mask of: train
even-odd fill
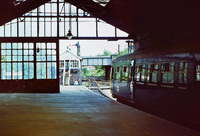
[[[140,51],[124,55],[117,58],[112,61],[111,74],[110,78],[111,86],[111,90],[112,96],[118,100],[137,104],[143,106],[152,110],[160,112],[165,114],[174,115],[177,117],[183,117],[196,122],[200,123],[200,58],[200,51],[196,50],[192,51],[186,51],[188,50],[180,51],[175,50],[171,51],[166,49],[164,50],[154,50]]]

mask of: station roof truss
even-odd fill
[[[73,39],[105,39],[109,40],[128,39],[128,34],[113,26],[100,19],[97,14],[104,14],[104,7],[110,0],[78,1],[58,0],[50,0],[52,1],[46,0],[41,1],[33,0],[10,0],[8,1],[3,1],[1,5],[2,6],[0,16],[0,36],[0,40],[10,40],[10,38],[17,37],[19,41],[24,39],[30,41],[37,37],[40,38],[53,38],[66,39],[66,35],[68,30],[72,29]],[[113,34],[105,34],[105,37],[101,31],[100,23],[107,26],[112,27]],[[86,28],[80,26],[87,23],[91,24],[91,28],[87,31]],[[90,34],[85,34],[84,31],[90,32]],[[118,32],[123,34],[118,34]],[[93,29],[92,32],[90,30]]]
[[[199,35],[200,27],[200,15],[199,0],[194,0],[190,1],[186,0],[164,0],[156,2],[152,0],[61,0],[58,2],[67,2],[83,10],[88,13],[92,16],[100,19],[112,25],[129,34],[129,38],[133,38],[135,40],[139,40],[144,39],[147,45],[149,41],[153,45],[163,45],[167,46],[177,44],[188,44],[200,43]],[[1,0],[0,5],[0,26],[14,19],[15,18],[20,17],[24,14],[50,1],[48,0]],[[57,2],[57,0],[52,0],[53,2]]]

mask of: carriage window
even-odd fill
[[[179,64],[179,84],[187,84],[187,73],[188,65],[187,61],[181,61]]]
[[[200,64],[198,65],[196,65],[196,80],[199,81],[200,81]]]
[[[123,67],[122,76],[122,81],[127,81],[128,79],[128,67],[124,66],[126,67]]]
[[[164,62],[166,63],[162,63],[161,72],[162,83],[169,84],[173,84],[174,82],[174,64],[176,63],[172,62]]]
[[[157,78],[158,68],[158,64],[148,64],[148,68],[147,81],[149,83],[157,83]]]
[[[116,70],[116,72],[119,72],[119,67],[117,67]]]
[[[140,65],[136,65],[136,81],[139,81],[144,82],[145,78],[145,64],[138,64]]]
[[[120,80],[120,68],[118,67],[116,67],[116,71],[115,75],[116,77],[115,78],[116,80]]]

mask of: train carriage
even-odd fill
[[[196,121],[197,119],[200,123],[200,116],[199,118],[200,110],[200,71],[200,52],[190,52],[168,53],[160,51],[155,53],[147,51],[145,52],[140,52],[129,54],[116,58],[112,63],[111,85],[112,95],[119,100],[123,100],[136,103],[158,111],[176,115],[181,115],[191,118]]]

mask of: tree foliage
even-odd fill
[[[95,77],[104,76],[105,74],[105,68],[102,66],[97,66],[93,67],[96,69],[92,70],[89,70],[85,67],[82,68],[82,77],[86,77],[91,76]],[[117,53],[112,54],[111,52],[105,49],[104,48],[103,54],[96,55],[99,56],[109,56],[114,55],[120,56],[124,55],[128,53],[128,48],[126,48],[122,51],[121,51],[119,55],[117,55]]]
[[[94,70],[89,70],[85,67],[82,68],[82,77],[91,77],[91,76],[95,77],[104,76],[105,74],[105,68],[104,68],[101,66],[96,66],[95,65]]]
[[[125,48],[124,50],[120,52],[119,56],[120,56],[124,55],[128,53],[128,48]]]
[[[105,48],[104,51],[102,55],[103,56],[111,56],[113,54],[111,52],[106,50]]]
[[[6,61],[6,56],[1,56],[1,61]]]
[[[83,67],[82,70],[82,77],[87,77],[89,74],[89,70],[85,67]]]
[[[113,54],[111,52],[105,49],[104,48],[103,54],[99,54],[96,56],[111,56]]]

